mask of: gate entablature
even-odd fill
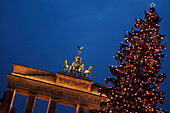
[[[86,110],[93,108],[99,108],[100,104],[101,97],[99,97],[98,88],[101,87],[100,85],[95,83],[90,79],[85,78],[61,72],[55,73],[53,73],[29,67],[16,64],[13,64],[13,70],[11,74],[7,74],[8,84],[7,92],[4,103],[3,112],[1,113],[9,113],[13,103],[14,98],[16,93],[29,96],[28,97],[26,105],[25,112],[26,113],[32,113],[36,99],[37,98],[38,98],[49,101],[49,103],[47,107],[47,113],[55,113],[55,111],[57,103],[58,103],[71,106],[76,108],[76,113],[85,113],[85,109]]]
[[[90,79],[89,79],[73,75],[61,72],[56,73],[46,72],[48,71],[43,71],[38,69],[32,68],[29,67],[16,64],[13,64],[13,68],[12,75],[22,76],[23,77],[36,80],[49,83],[57,85],[64,87],[73,89],[87,92],[91,92],[91,85],[95,83]]]

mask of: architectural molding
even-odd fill
[[[47,113],[51,113],[55,112],[56,107],[58,103],[74,107],[76,107],[76,113],[84,113],[86,109],[87,110],[93,108],[98,109],[100,105],[101,97],[99,97],[98,88],[101,87],[107,87],[102,85],[94,83],[91,79],[88,79],[60,72],[55,74],[50,72],[40,70],[28,67],[16,64],[13,64],[13,71],[11,74],[7,74],[8,83],[8,87],[6,88],[10,91],[14,91],[19,94],[28,96],[28,98],[26,106],[25,113],[32,113],[34,106],[36,98],[37,98],[49,101],[49,103],[47,107]],[[12,100],[10,105],[12,105]]]

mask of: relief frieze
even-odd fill
[[[58,82],[58,83],[65,84],[69,86],[72,86],[80,88],[87,89],[88,91],[88,89],[90,86],[91,85],[80,81],[77,81],[73,79],[63,78],[64,77],[59,77]]]

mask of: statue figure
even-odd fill
[[[65,58],[64,63],[64,65],[62,71],[63,69],[64,74],[65,72],[66,74],[69,67],[68,63],[67,65],[67,60]]]
[[[81,56],[75,56],[75,60],[74,61],[70,67],[69,69],[69,73],[72,74],[72,72],[75,76],[76,72],[78,73],[78,69],[79,70],[82,58],[79,57]]]
[[[82,74],[84,70],[84,66],[85,64],[83,62],[82,64],[79,68],[78,70],[78,74],[79,74],[81,78],[82,76]]]
[[[79,50],[78,51],[78,56],[80,54],[82,49],[83,49],[83,47],[79,47],[77,44],[77,46]]]
[[[90,66],[89,69],[84,71],[84,78],[87,78],[88,74],[90,79],[91,74],[91,71],[93,67],[94,66]]]
[[[68,73],[72,74],[73,73],[75,69],[74,64],[75,66],[75,62],[73,62],[69,69]]]
[[[77,72],[79,68],[81,63],[82,58],[79,57],[81,56],[77,56],[77,58],[75,55],[75,62],[74,60],[75,64],[75,68]]]

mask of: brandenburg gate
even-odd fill
[[[49,102],[47,108],[47,112],[45,113],[55,113],[56,108],[57,104],[58,103],[74,107],[76,107],[76,113],[85,113],[85,109],[86,110],[93,108],[99,108],[101,98],[99,97],[98,88],[101,87],[105,87],[105,86],[98,84],[95,83],[90,79],[85,78],[65,73],[59,72],[55,74],[50,72],[40,70],[16,64],[13,64],[13,70],[11,74],[7,74],[8,84],[7,91],[4,102],[2,113],[10,113],[15,95],[17,93],[19,94],[28,96],[24,113],[32,113],[34,108],[35,103],[37,98],[41,99],[46,100]]]
[[[16,64],[13,64],[13,70],[11,74],[7,74],[8,84],[6,95],[4,100],[3,105],[0,106],[2,109],[0,112],[5,113],[10,113],[13,104],[14,98],[16,93],[28,96],[26,103],[25,112],[23,113],[32,113],[34,108],[35,103],[37,98],[48,101],[47,112],[45,113],[55,113],[57,103],[66,105],[74,107],[76,107],[76,113],[85,113],[86,110],[93,109],[98,109],[100,106],[100,104],[102,97],[99,97],[98,89],[101,88],[106,88],[106,86],[95,83],[90,79],[91,73],[93,66],[90,66],[88,70],[84,70],[84,64],[85,63],[81,64],[82,58],[79,56],[83,47],[76,46],[78,47],[78,56],[75,56],[74,62],[69,66],[66,59],[64,61],[63,72],[53,73],[33,68]],[[78,76],[75,75],[77,74]]]

